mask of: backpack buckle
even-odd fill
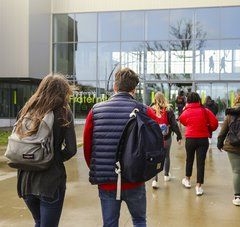
[[[136,117],[136,113],[140,111],[138,110],[140,109],[136,108],[135,109],[134,108],[132,112],[131,112],[129,116],[131,117],[129,118]]]

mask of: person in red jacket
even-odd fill
[[[174,132],[177,136],[177,140],[180,146],[182,138],[182,136],[176,120],[174,112],[165,96],[162,92],[157,92],[155,95],[154,100],[154,104],[152,107],[156,113],[157,117],[157,122],[159,125],[162,131],[164,138],[165,149],[166,155],[164,163],[164,181],[170,181],[171,179],[171,175],[169,171],[170,169],[170,150],[172,142],[172,132]],[[159,186],[158,181],[158,175],[156,175],[156,176],[152,183],[152,187],[156,190]]]
[[[185,136],[186,138],[185,148],[187,157],[186,158],[186,177],[182,180],[182,184],[187,188],[191,188],[190,179],[192,175],[192,169],[194,160],[195,152],[197,157],[197,183],[195,188],[196,190],[196,195],[203,195],[203,190],[201,186],[204,182],[204,175],[206,154],[208,149],[209,145],[208,137],[210,137],[212,132],[216,130],[218,126],[218,121],[214,114],[209,110],[202,106],[200,96],[195,92],[190,92],[187,97],[187,104],[183,112],[179,118],[180,123],[184,125],[186,128]]]

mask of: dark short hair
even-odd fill
[[[180,90],[179,94],[180,96],[184,96],[184,91],[182,90]]]
[[[129,92],[135,89],[139,82],[139,79],[137,74],[132,70],[128,68],[124,68],[117,71],[115,75],[115,84],[117,88],[117,90],[121,92],[121,91],[128,92]]]
[[[187,103],[199,103],[200,102],[201,104],[201,99],[198,93],[194,92],[190,92],[189,94],[188,92],[187,99]]]

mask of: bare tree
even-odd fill
[[[170,26],[170,38],[175,39],[169,41],[169,45],[170,51],[174,51],[174,55],[178,58],[183,59],[183,70],[185,78],[188,75],[185,73],[186,69],[186,62],[187,58],[191,58],[195,55],[195,51],[192,56],[186,56],[186,51],[191,50],[198,50],[202,48],[204,46],[205,40],[207,33],[203,31],[201,24],[197,22],[194,28],[192,21],[190,20],[185,19],[181,19],[174,25]]]

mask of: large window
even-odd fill
[[[113,92],[114,75],[120,67],[128,67],[139,73],[140,81],[137,91],[137,98],[150,105],[153,93],[158,90],[163,91],[172,100],[177,94],[181,83],[198,91],[204,101],[207,95],[211,95],[219,104],[221,110],[218,117],[222,117],[226,106],[231,106],[233,94],[237,92],[240,81],[240,31],[238,24],[240,20],[240,7],[215,7],[210,8],[180,9],[145,10],[131,11],[61,14],[53,15],[53,71],[65,74],[74,81],[79,90],[75,92],[75,102],[72,98],[71,104],[76,117],[81,118],[85,116],[94,103],[107,99]],[[6,91],[4,97],[11,96]]]

